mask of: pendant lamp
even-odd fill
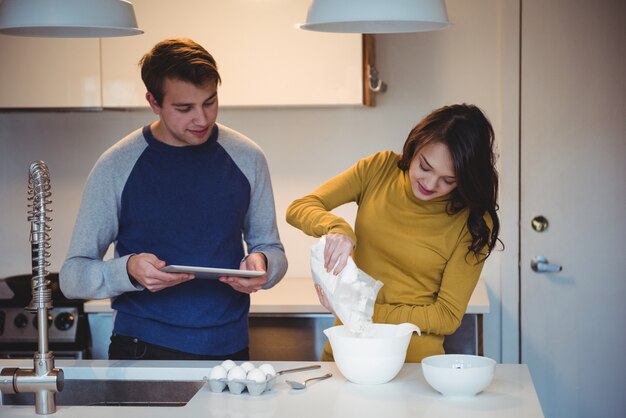
[[[122,0],[0,0],[0,34],[20,36],[68,38],[114,37],[136,35],[144,33],[138,27],[132,3]]]
[[[313,0],[308,11],[306,23],[300,26],[301,29],[325,32],[356,33],[378,34],[389,33],[421,32],[442,29],[449,25],[444,0]]]

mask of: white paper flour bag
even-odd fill
[[[332,309],[344,325],[346,325],[352,333],[360,335],[366,333],[371,323],[377,294],[384,283],[374,279],[362,271],[358,269],[351,257],[347,260],[347,266],[337,275],[326,271],[324,264],[324,250],[326,237],[322,236],[318,242],[313,245],[311,252],[311,269],[313,277],[315,283],[321,286]]]

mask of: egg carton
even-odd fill
[[[272,389],[275,383],[276,376],[271,376],[266,379],[266,381],[260,382],[247,379],[236,379],[228,380],[227,378],[213,379],[208,379],[210,389],[212,392],[221,393],[227,388],[229,392],[238,395],[247,390],[250,395],[254,396],[258,396]]]

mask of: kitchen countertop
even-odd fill
[[[257,292],[252,294],[250,312],[254,314],[272,313],[287,314],[324,314],[329,312],[319,303],[311,278],[287,278],[271,289]],[[489,300],[485,283],[480,279],[470,299],[466,313],[471,314],[483,314],[489,312]],[[84,308],[86,313],[107,313],[112,312],[109,299],[87,301]]]
[[[527,365],[497,365],[494,380],[482,393],[470,398],[451,398],[442,396],[428,385],[422,376],[421,363],[406,363],[395,379],[384,385],[359,385],[346,381],[333,363],[297,362],[271,362],[277,370],[319,363],[322,369],[279,376],[273,389],[258,396],[251,396],[247,392],[237,395],[228,392],[214,393],[205,384],[184,407],[65,406],[58,406],[54,418],[110,418],[173,417],[275,418],[338,417],[378,418],[385,417],[402,418],[406,417],[523,418],[544,417]],[[58,360],[57,367],[63,368],[66,379],[97,378],[137,380],[146,379],[173,380],[202,380],[209,375],[210,367],[220,362],[159,361]],[[333,372],[333,378],[311,384],[305,391],[290,390],[285,379],[300,380],[328,372]],[[34,417],[34,406],[0,406],[0,416],[5,418]],[[32,367],[32,360],[0,360],[0,367]]]

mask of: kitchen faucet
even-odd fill
[[[48,310],[52,308],[50,281],[45,277],[50,273],[45,269],[50,265],[48,261],[50,244],[50,227],[47,223],[52,219],[48,216],[51,192],[49,172],[46,164],[42,161],[36,161],[30,165],[28,188],[30,204],[29,203],[28,219],[31,223],[30,241],[31,243],[33,275],[31,282],[32,290],[32,301],[26,309],[37,313],[38,345],[38,350],[34,355],[34,369],[5,368],[0,371],[0,391],[5,393],[34,392],[35,396],[35,409],[37,414],[42,415],[53,414],[56,410],[55,393],[62,391],[64,383],[64,375],[62,370],[54,367],[54,357],[53,352],[48,350]]]

